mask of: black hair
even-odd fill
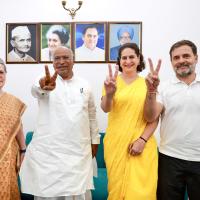
[[[49,34],[53,34],[51,33],[58,35],[58,36],[60,40],[62,45],[66,45],[68,43],[69,39],[69,33],[68,28],[67,30],[64,26],[60,25],[52,25],[49,29],[46,34],[46,38],[49,38]]]
[[[177,42],[172,45],[169,52],[170,56],[170,59],[172,59],[172,51],[177,48],[185,45],[191,47],[192,51],[194,55],[197,55],[197,48],[195,44],[191,41],[187,40],[181,40]]]
[[[87,26],[83,29],[82,34],[85,35],[85,33],[86,33],[88,29],[92,29],[93,28],[97,30],[97,34],[98,33],[98,29],[96,25],[90,25],[88,26]]]
[[[69,32],[67,31],[65,32],[61,31],[63,32],[56,30],[51,33],[57,34],[60,39],[62,44],[67,44],[67,43],[69,39]]]

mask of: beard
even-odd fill
[[[175,67],[175,71],[176,75],[183,78],[188,76],[192,74],[194,70],[195,66],[195,64],[183,63],[179,64],[179,65]],[[182,67],[186,68],[188,68],[183,71],[181,69]]]

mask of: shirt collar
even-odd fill
[[[73,77],[72,75],[71,79],[64,80],[58,73],[58,75],[57,79],[58,77],[61,81],[66,82],[70,82],[74,80],[75,78],[73,73]]]
[[[13,58],[14,56],[17,60],[22,61],[26,61],[26,60],[28,56],[26,53],[25,56],[21,58],[14,50],[15,49],[12,50]]]
[[[172,78],[172,83],[177,84],[177,83],[181,83],[183,81],[179,80],[175,75],[173,79]],[[196,72],[196,76],[194,81],[192,82],[200,82],[200,74],[197,74]]]
[[[83,43],[82,47],[84,48],[84,51],[92,52],[96,52],[94,51],[98,48],[96,47],[93,49],[91,49],[87,48]]]

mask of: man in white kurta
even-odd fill
[[[75,76],[72,71],[73,65],[73,54],[71,50],[65,47],[58,47],[54,53],[54,63],[55,74],[51,77],[46,66],[46,76],[40,79],[32,88],[32,95],[38,99],[39,109],[37,122],[32,141],[28,147],[25,158],[21,167],[20,174],[22,192],[35,195],[35,199],[69,199],[84,200],[86,191],[94,188],[93,185],[93,173],[92,158],[96,153],[99,141],[99,137],[96,116],[96,110],[92,93],[89,84],[84,80]]]

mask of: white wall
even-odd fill
[[[195,42],[198,47],[200,47],[200,24],[198,20],[200,17],[199,7],[200,9],[200,1],[196,0],[169,0],[165,1],[157,0],[83,0],[84,4],[77,14],[75,21],[143,21],[143,35],[142,39],[143,53],[145,58],[150,57],[156,62],[158,58],[162,58],[163,61],[160,76],[162,80],[169,78],[173,74],[169,60],[168,52],[171,45],[178,40],[185,39],[189,39]],[[6,23],[23,22],[71,22],[71,18],[61,6],[61,0],[1,0],[0,29],[0,57],[5,59],[5,48],[6,44],[5,35],[5,31]],[[35,79],[43,70],[43,64],[7,64],[8,70],[6,90],[22,99],[28,106],[23,118],[25,132],[32,129],[33,131],[37,112],[37,101],[31,97],[30,88]],[[93,87],[97,105],[98,119],[101,132],[106,130],[106,116],[99,108],[102,87],[107,71],[107,64],[75,64],[74,69],[77,74],[89,80]],[[75,0],[67,0],[72,5],[76,5]],[[141,74],[145,75],[148,71],[148,68]]]

